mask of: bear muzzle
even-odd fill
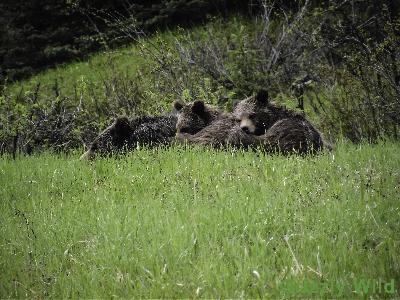
[[[240,124],[240,128],[245,132],[249,134],[250,134],[254,133],[256,129],[254,123],[250,119],[246,118],[245,118],[241,120]]]

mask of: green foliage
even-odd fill
[[[46,149],[52,149],[57,151],[74,149],[92,141],[99,131],[103,128],[115,117],[119,115],[137,116],[146,113],[165,112],[170,110],[171,105],[166,98],[144,91],[150,85],[149,78],[146,74],[150,72],[146,65],[147,60],[142,58],[135,48],[126,49],[97,56],[84,63],[70,64],[32,78],[28,81],[7,86],[1,92],[3,103],[0,107],[0,117],[3,121],[0,127],[0,152],[16,152],[29,153]]]
[[[399,143],[381,142],[376,145],[361,145],[339,144],[334,154],[323,154],[309,158],[272,156],[251,152],[221,152],[212,150],[175,148],[146,150],[140,149],[123,158],[100,159],[89,165],[78,160],[78,155],[66,156],[45,154],[13,160],[6,156],[0,157],[0,237],[1,298],[107,298],[111,297],[138,298],[270,298],[309,297],[345,298],[364,297],[399,298],[400,259],[398,250],[400,233],[398,183],[400,179]],[[372,288],[364,295],[354,287],[362,279],[385,282],[395,279],[395,294]]]
[[[334,95],[329,105],[330,115],[326,115],[326,119],[332,124],[341,124],[335,127],[354,142],[363,139],[374,140],[383,136],[391,136],[397,138],[400,121],[399,115],[400,107],[400,66],[399,62],[400,52],[399,16],[400,7],[392,1],[365,1],[358,3],[352,8],[354,12],[350,18],[348,14],[350,3],[339,5],[334,2],[330,8],[336,18],[326,18],[318,43],[325,45],[327,54],[335,63],[333,76],[330,76],[338,93]],[[325,72],[321,72],[326,81],[329,77]]]
[[[400,102],[399,85],[399,19],[384,12],[377,15],[379,27],[376,36],[362,26],[367,15],[356,13],[352,22],[347,20],[342,7],[332,2],[328,8],[303,6],[286,14],[272,6],[265,5],[263,13],[255,19],[248,19],[238,16],[227,19],[215,18],[205,25],[190,29],[179,28],[150,36],[143,35],[123,20],[116,23],[120,33],[135,42],[133,46],[96,55],[84,62],[61,66],[25,81],[5,86],[1,93],[0,117],[3,122],[0,128],[0,152],[30,152],[47,148],[69,150],[91,141],[98,131],[118,115],[162,114],[170,111],[172,102],[178,99],[188,101],[199,99],[230,110],[234,102],[250,95],[259,88],[267,88],[272,99],[296,109],[296,102],[305,101],[305,111],[325,134],[332,140],[343,137],[355,142],[364,140],[373,141],[386,136],[398,139]],[[299,85],[304,78],[311,78],[312,83],[305,86]],[[49,48],[49,55],[65,54],[62,47],[53,53]],[[337,23],[336,14],[344,19]]]

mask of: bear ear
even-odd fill
[[[176,101],[175,101],[173,105],[175,110],[180,111],[184,106],[184,104],[178,100]]]
[[[118,117],[115,121],[115,127],[117,128],[129,126],[129,121],[127,117]]]
[[[256,101],[256,102],[265,104],[269,102],[268,101],[269,96],[267,90],[263,89],[262,89],[258,91],[255,97]]]
[[[203,101],[199,100],[195,100],[192,107],[192,111],[197,114],[199,114],[203,113],[205,109],[205,105]]]

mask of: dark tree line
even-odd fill
[[[97,33],[102,32],[102,39],[106,34],[113,16],[118,16],[118,19],[130,16],[136,20],[137,26],[149,32],[169,26],[194,24],[205,19],[209,14],[224,14],[230,11],[244,11],[248,6],[248,1],[237,0],[233,1],[221,0],[214,1],[204,0],[131,0],[104,0],[100,1],[88,0],[33,0],[29,1],[17,0],[1,0],[0,5],[0,64],[0,82],[5,80],[12,81],[22,79],[44,69],[73,59],[80,58],[100,49],[103,41]],[[127,40],[112,41],[112,45],[117,45]]]
[[[195,24],[204,20],[211,15],[227,15],[232,12],[239,12],[245,14],[258,14],[263,0],[119,0],[33,0],[29,1],[17,0],[1,0],[0,6],[0,82],[6,80],[11,81],[23,79],[44,69],[73,59],[80,58],[100,49],[104,44],[104,38],[111,38],[107,43],[112,46],[118,46],[131,40],[122,38],[115,39],[115,33],[110,25],[113,20],[113,16],[118,16],[118,21],[127,17],[135,21],[138,27],[148,32],[176,25],[185,26]],[[353,25],[358,24],[361,16],[368,24],[362,29],[375,41],[380,41],[386,37],[382,35],[382,21],[381,15],[386,13],[385,19],[389,18],[395,20],[400,10],[400,2],[396,0],[347,0],[338,1],[334,0],[311,0],[309,5],[323,9],[335,8],[335,12],[332,16],[332,23],[339,23],[344,26],[346,30],[358,30]],[[298,10],[306,0],[291,1],[277,0],[273,4],[284,12],[288,13]],[[337,37],[337,33],[329,25],[325,34],[334,41]]]

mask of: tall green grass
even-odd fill
[[[364,296],[399,297],[400,259],[400,204],[399,200],[400,166],[398,143],[382,142],[376,145],[360,145],[339,144],[335,152],[307,158],[296,157],[268,156],[252,152],[222,152],[203,149],[176,148],[147,150],[139,149],[125,157],[100,159],[90,164],[78,160],[79,155],[61,156],[46,154],[30,157],[20,157],[14,161],[4,156],[0,158],[0,298],[67,298],[100,298],[119,297],[162,298],[317,297],[360,297]]]

